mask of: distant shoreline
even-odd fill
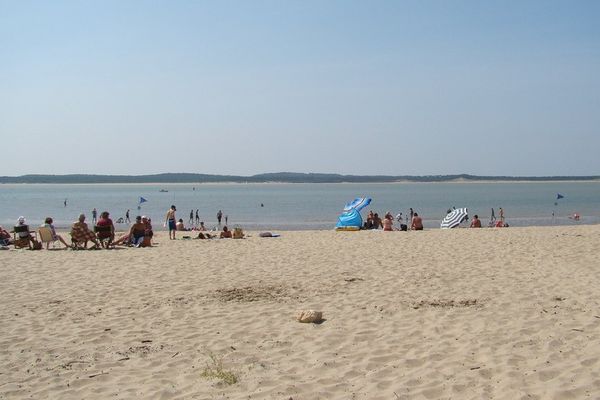
[[[525,183],[548,182],[600,182],[600,175],[588,176],[531,176],[527,177],[505,176],[479,176],[466,174],[450,175],[404,176],[370,175],[350,175],[311,173],[298,173],[281,172],[248,176],[216,175],[185,173],[170,173],[147,175],[92,175],[80,174],[58,175],[44,175],[0,176],[0,184],[133,184],[156,185],[166,184],[173,185],[230,184],[251,184],[328,183],[352,184],[379,183],[393,184],[416,183]]]
[[[416,184],[499,184],[503,183],[510,184],[527,184],[550,183],[600,183],[600,179],[595,179],[583,180],[573,179],[571,180],[478,180],[468,181],[460,180],[438,181],[388,181],[356,182],[289,182],[277,181],[255,182],[82,182],[78,183],[58,182],[0,182],[0,185],[79,185],[103,185],[120,186],[118,185],[155,186],[165,185],[172,186],[187,186],[194,185],[199,187],[206,185],[285,185],[308,184],[337,184],[341,185],[354,184],[374,184],[378,185],[382,184],[393,185]]]

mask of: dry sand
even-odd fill
[[[147,398],[166,399],[565,399],[600,398],[600,226],[581,226],[409,232],[283,232],[282,238],[260,238],[255,234],[244,240],[168,240],[165,233],[158,234],[156,248],[91,251],[39,251],[13,250],[0,252],[0,399],[113,399]],[[300,309],[323,310],[325,321],[320,324],[299,324],[293,317]]]

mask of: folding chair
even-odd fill
[[[96,226],[98,225],[94,226],[94,231],[96,234],[98,239],[103,247],[108,248],[112,243],[113,234],[112,227],[110,226]]]
[[[30,241],[30,236],[35,235],[34,239],[37,240],[37,235],[35,231],[29,231],[28,225],[22,225],[18,226],[15,226],[12,232],[14,241],[13,242],[15,248],[32,248]],[[20,233],[22,233],[26,231],[29,235],[25,237],[21,237]]]
[[[51,228],[47,227],[40,227],[38,230],[39,237],[41,242],[46,245],[46,249],[48,249],[51,243],[53,248],[56,248],[58,240],[59,239],[54,239]]]

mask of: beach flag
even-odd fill
[[[564,196],[559,193],[557,193],[557,198],[556,199],[558,200],[564,198]]]

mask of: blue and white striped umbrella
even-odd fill
[[[444,229],[453,228],[459,225],[468,215],[467,208],[459,208],[452,211],[442,220],[441,224],[441,228]]]

